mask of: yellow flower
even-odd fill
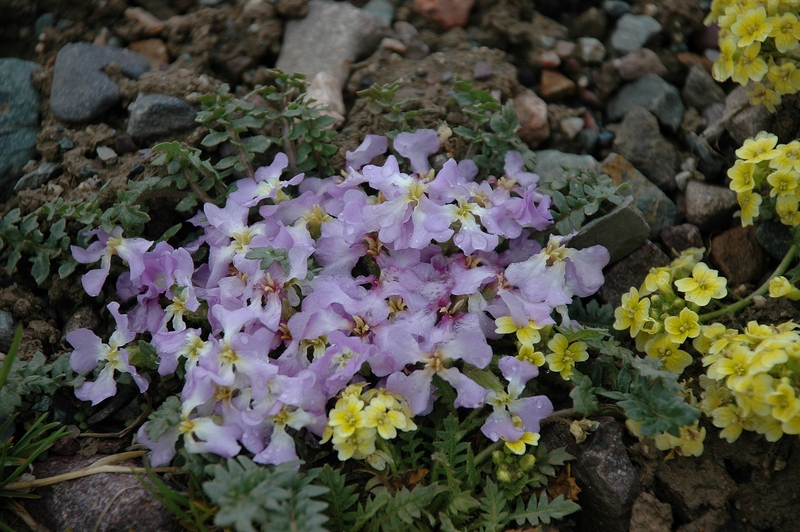
[[[750,101],[751,105],[764,105],[770,112],[774,113],[777,106],[782,102],[781,94],[774,85],[770,84],[754,83],[753,90],[747,92],[746,94]]]
[[[794,140],[787,144],[778,145],[777,148],[781,153],[777,156],[769,161],[769,166],[772,168],[783,171],[800,170],[800,142]],[[798,80],[800,83],[800,70],[795,70],[798,76]]]
[[[791,283],[789,281],[785,276],[779,276],[772,279],[769,286],[769,295],[773,298],[786,297],[792,300],[800,300],[800,290]]]
[[[800,72],[792,62],[786,61],[779,66],[773,63],[770,64],[769,71],[766,78],[771,82],[775,89],[780,94],[795,94],[800,88]]]
[[[666,294],[671,294],[672,270],[668,267],[657,267],[651,269],[640,288],[640,295],[645,296],[657,291]]]
[[[794,227],[800,224],[800,212],[798,212],[798,205],[796,197],[783,196],[779,196],[776,201],[776,205],[775,209],[782,223],[789,226]]]
[[[664,324],[664,331],[668,334],[671,341],[680,345],[688,338],[696,338],[700,333],[700,329],[699,318],[697,314],[688,308],[683,308],[678,316],[671,316],[665,319]]]
[[[354,434],[358,428],[365,427],[364,401],[351,396],[339,398],[334,409],[330,412],[328,425],[334,428],[334,437],[346,438]]]
[[[757,82],[761,81],[764,76],[768,72],[769,68],[766,62],[759,56],[761,45],[756,42],[747,47],[739,56],[738,60],[734,66],[732,79],[741,85],[745,86],[752,80]]]
[[[495,320],[497,328],[495,332],[499,334],[506,334],[515,333],[518,340],[524,345],[533,345],[541,339],[539,331],[542,327],[529,319],[526,323],[522,324],[515,322],[511,316],[503,316]]]
[[[679,374],[693,361],[692,357],[686,351],[680,350],[678,345],[671,341],[669,335],[664,332],[655,336],[646,343],[644,349],[648,356],[659,359],[666,370]]]
[[[725,81],[733,76],[735,65],[736,54],[738,50],[736,42],[733,38],[726,38],[720,40],[719,44],[720,48],[720,55],[712,66],[712,74],[715,79],[720,82]]]
[[[760,434],[763,434],[768,442],[776,442],[783,436],[784,432],[783,427],[786,423],[783,424],[771,416],[763,417],[757,417],[746,420],[746,428],[749,430],[754,430]]]
[[[630,328],[631,337],[635,337],[639,332],[644,321],[649,316],[650,300],[646,298],[640,300],[638,292],[634,286],[630,291],[622,296],[621,301],[621,305],[615,311],[615,321],[613,325],[614,329],[619,330],[624,330]]]
[[[775,45],[779,52],[784,53],[797,47],[800,36],[800,23],[797,17],[794,13],[788,12],[779,17],[771,17],[766,21],[773,26],[768,36],[774,37]]]
[[[746,417],[741,407],[731,404],[729,404],[714,410],[712,415],[713,419],[713,423],[716,427],[724,429],[720,433],[720,437],[725,439],[730,443],[735,442],[741,434],[744,428]]]
[[[739,15],[736,22],[730,26],[730,31],[740,38],[738,44],[739,48],[745,48],[756,42],[764,42],[773,29],[773,25],[767,20],[767,14],[764,7],[760,7],[756,9],[751,9]]]
[[[561,334],[556,334],[548,343],[548,348],[554,352],[546,357],[550,370],[558,372],[564,380],[568,380],[572,372],[575,363],[584,361],[588,359],[587,344],[579,341],[570,344],[567,338]]]
[[[738,405],[742,407],[743,412],[747,417],[752,412],[758,415],[769,415],[770,411],[770,406],[767,400],[769,394],[773,392],[773,377],[765,373],[761,373],[757,375],[751,374],[741,378],[736,383],[736,389],[733,391]]]
[[[740,193],[752,191],[755,185],[755,175],[757,171],[756,165],[750,161],[737,160],[732,167],[728,169],[727,174],[731,179],[729,188],[735,192]]]
[[[365,408],[365,415],[364,426],[370,428],[375,428],[380,436],[386,440],[395,438],[397,435],[397,428],[402,430],[406,428],[406,418],[404,414],[395,410],[387,410],[384,404],[379,401],[373,401],[370,405]]]
[[[795,390],[791,385],[788,378],[784,377],[774,391],[767,396],[767,402],[772,406],[771,415],[776,419],[782,422],[788,422],[800,412],[800,401],[795,394]]]
[[[767,177],[767,182],[773,187],[770,193],[770,197],[781,196],[794,196],[798,185],[798,177],[794,172],[776,171]]]
[[[758,217],[760,213],[760,206],[762,202],[762,198],[760,194],[748,191],[737,194],[737,200],[741,208],[740,214],[741,218],[742,226],[746,227],[753,224],[754,219]]]
[[[338,460],[345,461],[351,458],[363,459],[375,452],[375,443],[376,429],[372,428],[359,428],[348,436],[334,435],[332,441],[334,449],[338,451]]]
[[[520,346],[518,354],[516,358],[520,360],[524,360],[530,362],[538,367],[543,366],[546,360],[544,355],[541,351],[537,351],[532,345],[526,345],[528,344]]]
[[[521,455],[525,454],[526,445],[534,446],[538,445],[541,434],[529,432],[524,432],[520,438],[520,439],[514,442],[505,441],[505,445],[513,454]]]
[[[774,134],[762,131],[753,138],[745,140],[743,146],[735,151],[736,156],[746,161],[753,163],[758,163],[765,160],[769,160],[781,154],[780,150],[774,149],[779,139]]]
[[[706,434],[705,428],[699,428],[697,421],[693,425],[680,428],[680,436],[676,437],[668,433],[662,433],[655,436],[654,440],[658,449],[664,451],[668,450],[672,451],[666,457],[667,460],[673,458],[675,454],[682,456],[700,456],[703,452],[703,444]]]
[[[727,294],[726,286],[727,279],[718,276],[718,272],[709,268],[705,263],[699,262],[692,270],[692,277],[685,278],[675,281],[676,287],[683,293],[686,300],[702,307],[708,304],[712,298],[717,299],[724,298]]]

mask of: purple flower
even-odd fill
[[[364,140],[354,152],[346,151],[345,158],[345,165],[348,173],[359,170],[365,165],[371,162],[376,156],[384,154],[388,147],[388,139],[384,136],[367,134]]]
[[[242,179],[236,182],[237,190],[229,194],[229,199],[246,207],[254,206],[264,199],[275,199],[280,191],[287,186],[299,184],[303,179],[305,174],[299,174],[287,181],[280,181],[280,176],[288,164],[288,157],[283,153],[278,153],[274,159],[272,165],[257,169],[253,178]]]
[[[131,282],[136,283],[144,270],[142,255],[153,243],[141,238],[126,239],[122,237],[123,229],[119,227],[115,227],[110,235],[101,228],[97,228],[86,233],[89,237],[96,235],[98,240],[85,249],[75,246],[71,246],[71,251],[76,261],[85,264],[89,264],[101,260],[101,268],[87,272],[82,277],[82,282],[85,292],[92,296],[97,296],[100,292],[110,270],[112,256],[117,255],[129,264]]]
[[[438,152],[440,147],[440,143],[436,131],[429,129],[421,129],[414,132],[405,132],[398,134],[394,141],[393,145],[399,154],[409,160],[413,171],[419,174],[427,174],[429,168],[428,157]]]
[[[70,363],[74,371],[83,373],[92,370],[101,362],[106,362],[95,382],[86,381],[75,390],[76,397],[84,401],[90,401],[94,405],[116,394],[116,382],[114,378],[114,371],[118,370],[123,373],[129,373],[142,393],[148,389],[148,382],[138,374],[135,368],[129,363],[128,352],[122,347],[135,338],[135,333],[128,330],[128,320],[126,315],[119,313],[119,303],[111,302],[107,307],[116,321],[117,328],[110,338],[108,344],[103,343],[94,333],[86,329],[80,329],[70,332],[65,339],[73,346],[74,350],[70,358]]]

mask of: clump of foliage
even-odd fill
[[[387,133],[387,137],[394,138],[401,132],[411,130],[410,121],[414,118],[431,112],[431,109],[409,109],[417,100],[413,98],[396,99],[396,95],[403,82],[402,78],[392,83],[383,85],[375,84],[368,88],[357,92],[359,97],[368,101],[368,108],[373,114],[382,116],[395,127]]]

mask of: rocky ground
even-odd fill
[[[457,77],[468,79],[516,107],[522,126],[519,134],[538,154],[538,174],[561,172],[561,166],[594,168],[625,184],[631,199],[613,214],[617,229],[595,228],[590,238],[611,248],[614,261],[607,269],[601,300],[615,304],[630,286],[639,285],[649,268],[669,263],[671,250],[705,246],[711,263],[725,275],[733,292],[743,296],[757,286],[781,257],[780,232],[775,226],[740,228],[735,195],[726,187],[725,174],[741,141],[764,129],[776,133],[782,143],[797,138],[798,100],[787,98],[779,114],[744,105],[744,89],[716,83],[709,73],[716,51],[716,34],[701,24],[709,3],[701,0],[607,1],[547,0],[393,0],[334,2],[321,0],[5,0],[0,35],[0,203],[0,215],[16,207],[26,212],[55,197],[79,198],[95,192],[107,204],[129,177],[155,171],[148,167],[154,142],[177,139],[196,145],[206,132],[194,123],[197,97],[225,82],[241,94],[267,79],[267,68],[306,72],[316,97],[329,104],[339,120],[338,155],[355,148],[366,133],[384,133],[392,125],[372,114],[355,93],[374,84],[404,79],[398,98],[410,97],[432,112],[420,118],[418,126],[457,125],[462,118],[449,102]],[[547,425],[544,438],[553,445],[566,445],[578,458],[570,469],[582,490],[579,501],[584,510],[563,524],[562,529],[612,531],[798,530],[797,509],[800,498],[800,448],[796,437],[772,444],[746,433],[734,446],[720,440],[709,422],[704,456],[665,461],[659,451],[630,437],[619,422],[609,417],[586,443],[578,445],[559,426]],[[25,326],[25,351],[55,356],[65,351],[64,334],[75,327],[96,325],[100,317],[75,282],[55,280],[38,289],[24,270],[0,275],[0,348],[5,349],[18,321]],[[43,498],[27,506],[40,523],[53,530],[90,530],[112,496],[117,498],[100,530],[164,530],[165,517],[133,477],[100,475],[42,490]],[[60,446],[38,472],[49,475],[83,466],[88,455],[118,452],[128,441],[89,438]],[[787,304],[747,310],[741,320],[783,321],[799,314]],[[123,419],[131,397],[119,397],[96,420]]]

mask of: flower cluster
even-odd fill
[[[553,412],[547,396],[527,396],[526,382],[538,374],[533,347],[542,337],[538,330],[555,325],[573,326],[565,307],[575,296],[586,297],[600,288],[609,253],[599,245],[579,251],[566,247],[569,238],[553,236],[544,244],[532,237],[551,226],[550,198],[536,191],[537,175],[526,172],[518,152],[507,153],[504,176],[476,182],[477,168],[473,162],[449,160],[437,171],[429,167],[428,157],[439,150],[439,139],[432,129],[397,135],[393,149],[410,162],[411,173],[403,172],[395,155],[385,157],[388,139],[370,134],[357,150],[347,153],[344,175],[319,178],[300,175],[280,181],[288,160],[281,154],[252,178],[241,180],[223,208],[209,203],[190,221],[203,230],[202,238],[183,248],[98,232],[90,250],[72,250],[81,262],[103,259],[102,268],[85,274],[84,285],[99,293],[113,250],[131,267],[117,279],[116,293],[129,309],[126,315],[109,306],[121,326],[106,347],[89,331],[76,331],[68,339],[75,349],[72,366],[84,372],[105,361],[97,382],[83,384],[80,396],[96,403],[114,393],[106,383],[114,368],[137,376],[120,347],[137,335],[149,339],[158,356],[158,374],[185,376],[179,411],[171,422],[147,422],[138,432],[139,440],[153,450],[153,464],[169,462],[180,439],[188,452],[209,452],[230,458],[246,448],[256,462],[276,464],[297,458],[292,434],[300,429],[330,438],[341,459],[365,459],[377,467],[388,460],[375,445],[415,426],[412,417],[431,413],[443,383],[454,388],[456,408],[480,409],[488,402],[493,408],[482,430],[490,440],[503,439],[515,453],[538,440],[539,420]],[[585,345],[569,345],[556,335],[550,341],[549,368],[568,376],[574,362],[586,359]],[[519,357],[494,355],[490,344],[513,332],[521,345]],[[510,383],[505,391],[497,378],[479,379],[493,360]],[[368,163],[385,156],[380,165]]]
[[[615,320],[613,327],[618,330],[629,330],[632,338],[636,340],[637,349],[652,357],[659,359],[667,370],[680,374],[693,360],[690,354],[680,348],[687,339],[699,337],[701,329],[698,313],[700,308],[709,305],[712,299],[721,299],[727,295],[727,280],[701,261],[704,249],[690,248],[684,252],[668,266],[652,269],[639,289],[633,288],[622,297],[621,304],[615,311]],[[677,295],[675,288],[682,296]]]
[[[753,138],[745,140],[743,146],[735,151],[738,159],[728,171],[728,175],[731,179],[730,188],[736,193],[741,210],[742,226],[751,225],[755,219],[759,217],[760,209],[765,208],[763,195],[769,191],[769,204],[778,215],[783,224],[793,227],[800,225],[800,213],[797,208],[800,195],[798,175],[800,168],[800,142],[794,141],[787,144],[778,144],[778,138],[773,133],[761,132]]]
[[[753,80],[752,91],[747,93],[753,104],[763,103],[772,113],[780,103],[782,95],[795,94],[800,88],[800,73],[795,52],[800,46],[800,2],[795,1],[755,2],[751,0],[713,0],[710,13],[705,21],[707,25],[716,21],[720,28],[719,37],[720,55],[714,64],[712,73],[719,82],[731,78],[744,87]]]
[[[731,442],[739,438],[743,430],[754,431],[764,435],[768,441],[776,441],[784,434],[800,434],[800,335],[799,326],[791,321],[775,326],[750,321],[742,333],[718,323],[702,327],[702,333],[692,343],[703,356],[703,363],[707,368],[707,376],[701,377],[700,383],[704,390],[698,407],[713,420],[714,425],[722,429],[720,436]]]

